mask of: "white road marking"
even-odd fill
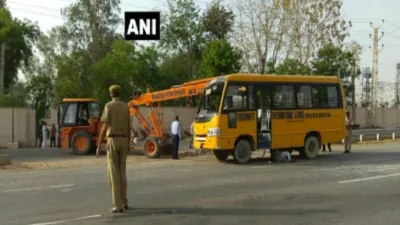
[[[53,185],[45,187],[36,187],[26,188],[18,189],[4,190],[0,190],[0,193],[9,193],[13,192],[28,191],[37,190],[50,189],[61,188],[74,186],[74,184],[66,184],[64,185]]]
[[[45,170],[39,170],[23,172],[15,172],[3,171],[5,172],[1,175],[7,175],[12,176],[17,175],[36,174],[34,175],[40,174],[44,174],[58,172],[66,171],[77,170],[87,170],[87,167],[78,167],[76,168],[69,168]]]
[[[31,224],[29,225],[48,225],[59,224],[71,222],[76,221],[85,220],[89,219],[98,218],[102,216],[100,215],[90,215],[92,216],[79,217],[79,218],[64,220],[62,220],[50,222],[39,223]]]
[[[63,185],[59,185],[49,186],[49,188],[57,188],[70,187],[75,185],[73,184],[67,184]]]
[[[39,190],[43,188],[40,187],[34,187],[30,188],[16,189],[9,190],[6,190],[0,191],[0,193],[6,193],[15,192],[24,191]]]
[[[67,192],[73,190],[71,189],[64,189],[60,192]]]
[[[337,166],[339,167],[325,168],[319,169],[322,171],[333,171],[347,169],[354,169],[358,167],[355,166]]]
[[[355,179],[350,180],[338,181],[339,184],[350,183],[363,181],[379,179],[384,178],[398,176],[400,176],[400,173],[395,173],[397,174],[392,174],[376,176],[363,178]]]

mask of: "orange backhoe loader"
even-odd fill
[[[144,154],[149,158],[158,158],[169,143],[169,137],[168,133],[164,131],[163,115],[160,106],[160,102],[187,97],[201,95],[206,86],[213,78],[204,79],[193,81],[174,86],[169,89],[152,92],[147,87],[146,94],[136,90],[132,99],[128,103],[131,115],[135,116],[138,120],[142,128],[146,132],[146,137],[144,141]],[[73,154],[85,155],[95,150],[97,141],[99,137],[102,125],[100,121],[101,115],[99,104],[96,99],[88,98],[65,98],[58,108],[57,118],[60,131],[59,148],[66,149],[72,149]],[[139,110],[140,106],[150,107],[151,109],[147,119]]]

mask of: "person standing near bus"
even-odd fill
[[[189,144],[189,148],[193,148],[194,134],[194,121],[195,123],[194,119],[193,122],[192,122],[190,127],[191,139]]]
[[[347,111],[346,114],[346,130],[345,145],[345,149],[344,153],[349,153],[351,152],[352,138],[352,127],[353,123],[351,117],[350,111]]]
[[[56,142],[55,144],[56,136],[56,128],[54,122],[51,127],[51,132],[50,143],[50,147],[56,147]]]
[[[46,147],[47,135],[47,129],[46,122],[44,122],[43,121],[41,130],[42,134],[42,146],[40,147],[44,148]]]
[[[321,147],[323,147],[323,150],[321,151],[325,152],[326,150],[326,145],[328,148],[329,152],[332,152],[331,145],[331,143],[326,143],[328,144],[325,144]]]
[[[175,160],[179,159],[178,155],[179,149],[179,144],[181,137],[181,129],[180,125],[179,118],[180,117],[176,116],[174,121],[172,122],[171,127],[171,133],[173,141],[173,146],[172,159],[176,159]]]

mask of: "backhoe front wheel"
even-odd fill
[[[159,144],[159,140],[158,138],[153,136],[150,136],[146,138],[144,142],[144,153],[146,157],[154,159],[160,157],[162,153],[162,151]]]
[[[72,135],[71,142],[71,147],[73,154],[80,155],[87,155],[92,152],[92,151],[94,148],[94,146],[91,135],[86,131],[78,131]]]

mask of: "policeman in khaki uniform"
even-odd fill
[[[109,89],[112,100],[106,104],[103,113],[101,120],[104,123],[101,132],[96,153],[99,157],[99,146],[106,135],[107,139],[107,173],[112,193],[113,208],[109,212],[116,213],[121,213],[128,209],[127,190],[126,165],[127,156],[129,152],[129,145],[131,128],[129,108],[127,104],[120,100],[120,86],[116,85],[112,85]]]

